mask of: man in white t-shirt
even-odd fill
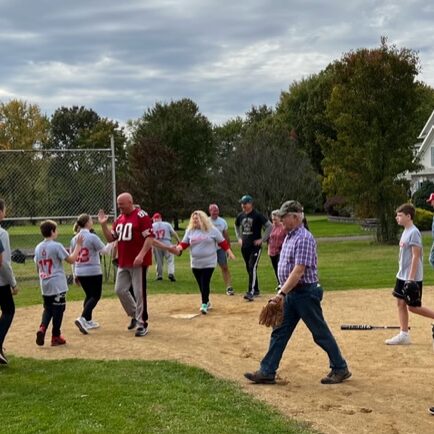
[[[152,227],[155,239],[167,245],[172,245],[172,237],[175,237],[178,243],[180,242],[178,235],[170,223],[163,221],[160,213],[155,213],[152,218],[153,222]],[[163,280],[163,261],[165,257],[167,261],[168,275],[169,281],[176,282],[175,275],[174,255],[164,250],[158,248],[154,246],[153,251],[156,264],[156,280]]]
[[[231,275],[228,266],[227,258],[227,254],[221,247],[217,251],[217,261],[221,269],[223,278],[226,288],[226,294],[230,296],[234,295],[234,291],[232,287]],[[225,239],[230,246],[230,240],[228,232],[228,226],[226,220],[219,216],[219,209],[218,205],[213,203],[209,205],[209,209],[210,219],[211,223],[220,231]]]

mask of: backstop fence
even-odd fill
[[[0,197],[6,201],[6,216],[1,225],[9,231],[12,251],[18,250],[32,263],[34,247],[42,240],[39,230],[40,222],[47,219],[55,220],[59,226],[59,241],[67,248],[73,235],[72,224],[79,214],[87,213],[95,217],[101,207],[110,215],[116,215],[115,162],[114,145],[107,149],[55,150],[51,149],[25,150],[0,150]],[[36,279],[34,264],[29,272],[28,267],[14,266],[18,279]],[[103,260],[106,277],[109,273],[108,260]],[[98,224],[95,228],[100,235]]]

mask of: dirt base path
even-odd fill
[[[190,320],[175,318],[171,315],[197,313],[200,301],[198,295],[153,295],[149,297],[150,315],[150,334],[138,339],[126,327],[129,322],[117,300],[103,300],[97,308],[95,317],[101,324],[101,328],[85,336],[79,333],[73,322],[80,312],[80,302],[68,302],[63,331],[68,343],[65,347],[35,346],[35,333],[42,311],[41,306],[18,309],[5,345],[9,354],[44,359],[75,358],[104,359],[137,359],[152,360],[171,359],[200,367],[219,377],[237,382],[243,390],[273,405],[289,417],[308,422],[324,433],[434,434],[434,417],[427,414],[427,408],[434,405],[434,355],[431,337],[431,320],[414,315],[411,319],[412,346],[385,346],[383,340],[393,335],[395,331],[340,331],[341,323],[352,323],[382,325],[397,325],[396,307],[389,291],[369,290],[340,292],[326,292],[323,304],[325,314],[354,376],[341,385],[321,385],[320,380],[328,371],[328,361],[324,352],[313,343],[311,336],[303,323],[299,325],[286,351],[279,370],[279,380],[277,385],[252,385],[242,377],[246,370],[255,370],[268,345],[270,330],[258,325],[258,313],[267,298],[259,298],[253,303],[245,303],[240,296],[212,295],[213,309],[207,316],[200,315]],[[424,288],[424,302],[426,306],[434,306],[434,288]]]

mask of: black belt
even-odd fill
[[[308,283],[298,284],[291,290],[303,289],[303,288],[317,284],[319,283],[317,282],[311,282],[313,283]]]

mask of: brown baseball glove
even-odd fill
[[[279,327],[282,323],[283,319],[284,301],[284,297],[276,297],[269,300],[267,304],[262,308],[259,318],[259,324],[274,328]]]

